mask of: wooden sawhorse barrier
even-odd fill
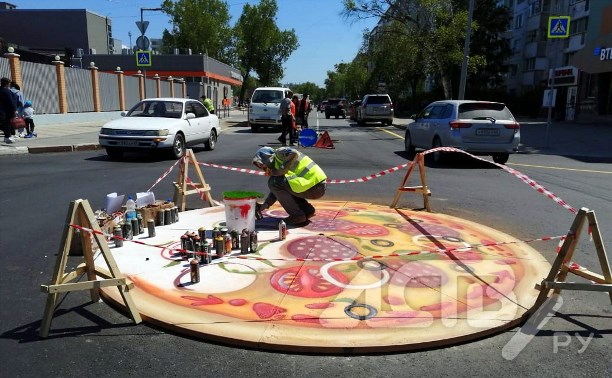
[[[207,202],[211,207],[215,205],[215,202],[210,193],[211,187],[205,182],[203,174],[192,150],[188,149],[185,154],[181,163],[177,181],[173,183],[175,187],[175,189],[173,201],[180,211],[185,211],[186,205],[186,196],[192,194],[199,194],[201,199]],[[193,164],[199,182],[192,182],[189,178],[189,166]]]
[[[122,274],[119,269],[98,224],[94,213],[87,200],[80,199],[71,202],[66,221],[61,244],[56,263],[51,284],[47,285],[41,285],[41,291],[48,294],[39,336],[44,338],[48,336],[59,293],[84,290],[90,290],[91,299],[94,303],[100,300],[99,289],[103,287],[116,286],[120,293],[133,321],[136,325],[142,321],[128,289],[132,286]],[[73,234],[72,224],[93,230],[93,233],[85,232],[80,233],[81,242],[84,260],[76,269],[68,273],[65,272]],[[93,249],[91,238],[95,241],[108,266],[108,270],[95,266]],[[71,282],[79,279],[82,274],[87,274],[87,281],[79,282]]]
[[[563,289],[568,290],[576,290],[608,292],[612,304],[612,276],[609,262],[601,236],[595,215],[593,211],[582,207],[578,212],[566,237],[562,244],[557,256],[547,277],[535,288],[541,290],[531,311],[536,311],[545,302],[548,297],[550,290],[554,290],[553,294],[559,294]],[[598,274],[584,268],[575,268],[570,265],[581,232],[586,221],[588,222],[601,269],[603,274]],[[565,282],[569,272],[591,281],[590,283]]]
[[[405,192],[412,192],[421,193],[423,197],[424,207],[428,212],[432,212],[431,211],[429,200],[429,196],[431,196],[431,192],[427,187],[426,180],[424,160],[424,153],[418,153],[415,157],[406,174],[400,186],[397,190],[396,194],[390,206],[390,207],[395,209],[400,199],[401,194]],[[405,186],[409,178],[413,171],[415,166],[418,166],[420,175],[421,182],[421,186],[411,186],[409,187]]]

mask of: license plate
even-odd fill
[[[498,136],[501,134],[500,133],[499,129],[489,128],[481,128],[476,130],[476,135],[481,136]]]
[[[125,140],[123,141],[117,141],[117,145],[119,146],[130,147],[135,147],[139,146],[139,142],[137,141]]]

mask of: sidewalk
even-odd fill
[[[35,132],[39,135],[35,138],[17,138],[17,143],[7,144],[0,137],[0,155],[8,155],[19,154],[95,150],[100,148],[98,142],[98,134],[101,127],[107,122],[121,117],[121,111],[101,112],[35,115]],[[232,124],[246,120],[246,113],[241,110],[233,109],[229,111],[229,117],[220,118],[220,133]]]
[[[600,124],[590,124],[563,122],[554,122],[548,127],[546,120],[521,120],[521,143],[519,147],[519,153],[526,154],[541,154],[556,155],[596,159],[606,162],[612,162],[612,125]],[[29,139],[19,138],[15,144],[5,144],[0,137],[0,155],[91,150],[99,149],[98,140],[98,133],[101,126],[108,121],[122,117],[119,111],[112,112],[53,114],[35,115],[35,121],[38,137]],[[246,112],[238,109],[231,109],[228,117],[220,119],[221,133],[226,128],[238,123],[246,121]],[[413,120],[405,118],[394,118],[394,127],[403,130]],[[546,138],[548,128],[548,146],[546,146]]]

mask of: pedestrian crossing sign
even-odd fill
[[[140,50],[136,52],[136,62],[138,67],[149,67],[152,65],[151,58],[151,51],[144,51]]]
[[[548,38],[565,38],[569,37],[570,27],[570,16],[550,16],[548,22]]]

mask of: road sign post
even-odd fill
[[[570,29],[570,16],[550,16],[548,22],[548,37],[549,41],[554,38],[568,38]],[[549,72],[549,79],[550,99],[552,103],[549,104],[547,118],[547,123],[545,137],[545,147],[549,148],[549,132],[551,125],[552,111],[555,104],[552,99],[554,92],[556,69],[554,69],[550,63]]]

